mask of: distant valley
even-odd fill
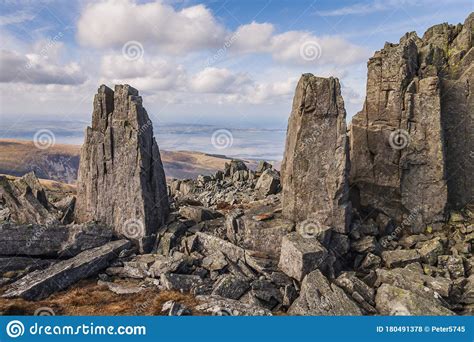
[[[80,145],[56,144],[50,148],[43,150],[36,148],[32,141],[12,139],[0,139],[0,174],[5,174],[15,176],[21,176],[31,171],[35,171],[39,178],[54,180],[69,183],[74,183],[77,177],[77,172],[79,164]],[[194,178],[200,174],[208,175],[213,173],[217,170],[224,168],[224,164],[232,159],[225,156],[208,154],[200,152],[186,151],[173,151],[161,150],[161,155],[167,178]],[[255,169],[257,160],[244,160],[250,169]]]

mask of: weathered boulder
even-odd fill
[[[165,273],[160,275],[160,282],[166,290],[177,290],[185,292],[190,292],[194,288],[202,285],[203,281],[201,277],[197,275],[189,275],[170,273]]]
[[[219,212],[205,208],[206,207],[196,206],[184,206],[186,207],[181,207],[179,211],[180,215],[190,220],[192,220],[197,223],[198,223],[202,221],[211,220],[223,216]]]
[[[292,231],[294,226],[292,221],[278,217],[271,216],[271,219],[265,219],[268,215],[269,207],[261,207],[246,211],[245,214],[238,212],[232,212],[226,216],[226,234],[228,239],[233,243],[244,248],[266,253],[273,256],[278,257],[280,252],[282,238]]]
[[[337,315],[362,315],[361,311],[354,301],[348,297],[344,291],[336,285],[329,282],[318,269],[308,274],[305,278],[302,283],[300,295],[291,306],[287,312],[291,315],[313,315],[311,316],[324,315],[330,316]]]
[[[226,275],[219,280],[214,286],[213,290],[212,295],[215,295],[223,297],[237,300],[245,294],[250,287],[249,282],[243,278],[232,275]]]
[[[421,269],[417,270],[410,267],[404,268],[397,268],[390,270],[379,269],[376,271],[377,275],[377,284],[379,285],[383,283],[389,284],[412,292],[422,297],[435,298],[441,296],[447,298],[451,295],[452,287],[452,281],[443,277],[433,277],[423,274]]]
[[[279,268],[289,276],[301,282],[307,274],[319,268],[326,268],[325,263],[330,263],[332,259],[329,256],[327,249],[315,238],[305,238],[295,232],[283,237],[279,263]]]
[[[117,233],[137,242],[142,251],[148,250],[152,247],[158,228],[165,223],[169,210],[165,176],[158,146],[153,136],[153,127],[137,90],[127,85],[116,85],[114,91],[102,84],[95,96],[92,118],[92,127],[87,128],[85,141],[82,147],[77,188],[76,221],[85,222],[95,220],[113,227]]]
[[[395,250],[393,251],[386,251],[382,252],[382,258],[387,267],[391,268],[396,267],[402,267],[411,263],[416,262],[420,260],[420,255],[417,250]]]
[[[452,311],[441,305],[439,302],[422,297],[410,291],[406,290],[387,284],[382,284],[377,291],[375,300],[377,309],[381,315],[414,315],[418,316],[435,315],[455,315]]]
[[[279,173],[275,170],[270,169],[266,169],[261,175],[258,180],[256,184],[256,189],[261,195],[266,196],[273,194],[275,194],[279,191],[280,183],[280,177]]]
[[[227,177],[232,177],[236,172],[241,171],[247,171],[248,169],[245,163],[241,160],[231,160],[230,162],[225,164],[224,176]]]
[[[94,223],[78,224],[66,226],[62,225],[51,225],[45,226],[33,224],[31,225],[0,224],[0,255],[9,256],[63,257],[70,257],[76,255],[85,250],[103,245],[111,240],[114,232],[106,226]]]
[[[349,189],[348,185],[349,167],[349,148],[345,120],[346,114],[338,80],[334,78],[324,78],[316,77],[311,74],[303,74],[297,86],[293,102],[292,112],[289,119],[284,157],[281,169],[281,181],[283,190],[282,201],[284,216],[296,222],[312,218],[321,224],[331,226],[335,231],[344,233],[348,231],[351,208],[348,199]]]
[[[225,298],[218,296],[213,295],[211,296],[197,296],[196,299],[202,303],[194,308],[199,311],[209,313],[216,316],[272,316],[271,311],[260,307],[259,306],[241,302],[236,300]]]
[[[121,251],[130,247],[130,242],[126,240],[119,240],[110,242],[102,246],[87,250],[70,259],[59,262],[44,270],[39,270],[32,272],[9,286],[6,291],[2,296],[3,298],[22,297],[28,300],[39,300],[47,297],[55,292],[66,288],[77,281],[88,277],[95,274],[108,266],[109,262],[117,257]]]
[[[363,110],[353,117],[351,131],[351,181],[358,206],[378,209],[402,223],[404,216],[415,214],[408,224],[413,231],[420,231],[428,222],[440,220],[449,201],[451,206],[460,207],[472,201],[474,188],[472,155],[470,151],[474,150],[474,142],[469,136],[473,129],[473,121],[469,116],[474,107],[469,85],[474,79],[472,37],[474,15],[470,14],[464,25],[455,26],[446,24],[437,25],[429,29],[421,40],[414,32],[404,35],[398,44],[387,44],[368,61],[367,94]]]

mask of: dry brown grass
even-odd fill
[[[57,293],[44,300],[38,301],[28,301],[20,298],[14,299],[10,299],[0,298],[0,311],[5,315],[33,315],[36,310],[43,307],[47,307],[52,309],[56,315],[71,315],[76,316],[81,315],[85,316],[92,315],[102,316],[103,315],[164,315],[161,311],[163,304],[170,300],[178,301],[192,309],[194,315],[199,315],[200,313],[193,309],[198,303],[192,295],[173,291],[160,291],[149,289],[137,294],[118,295],[108,290],[106,286],[98,286],[96,280],[89,279],[81,281],[68,289]]]

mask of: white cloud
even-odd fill
[[[186,73],[182,65],[175,64],[162,59],[156,58],[149,60],[142,59],[135,61],[128,60],[121,55],[107,55],[102,58],[101,67],[103,80],[114,83],[128,83],[140,90],[179,90],[186,80]]]
[[[233,35],[235,38],[235,43],[232,47],[240,53],[264,52],[268,51],[268,46],[271,41],[274,30],[274,25],[267,23],[260,23],[252,22],[252,23],[245,25],[240,26]]]
[[[235,42],[230,48],[233,53],[269,53],[275,61],[288,64],[305,65],[347,65],[359,62],[364,61],[368,58],[369,52],[365,49],[353,44],[339,36],[317,36],[309,32],[303,31],[289,31],[279,34],[274,34],[274,28],[272,24],[266,23],[258,23],[252,22],[251,24],[243,25],[238,28],[235,33]]]
[[[252,80],[246,75],[242,73],[233,73],[227,69],[214,68],[210,67],[201,71],[192,77],[190,81],[190,88],[196,92],[209,93],[223,93],[240,92],[252,84]]]
[[[161,51],[172,54],[187,53],[205,48],[216,47],[225,39],[226,32],[223,26],[217,22],[209,9],[202,5],[193,6],[177,11],[172,6],[157,2],[138,4],[131,0],[109,0],[102,2],[89,4],[82,13],[77,25],[78,29],[77,38],[82,45],[98,48],[119,47],[128,41],[135,40],[141,42],[147,51],[147,47],[156,47]]]
[[[64,65],[58,65],[51,59],[46,56],[35,53],[31,53],[24,55],[12,50],[0,50],[0,82],[24,83],[33,84],[60,84],[64,85],[71,84],[80,84],[84,82],[86,78],[81,72],[79,65],[75,62]]]

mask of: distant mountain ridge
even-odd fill
[[[77,178],[77,174],[79,163],[80,145],[56,144],[50,148],[43,150],[36,148],[32,141],[11,139],[0,139],[0,174],[5,174],[15,176],[21,176],[31,171],[35,171],[39,178],[48,179],[69,183],[74,183]],[[224,164],[232,159],[224,155],[208,154],[200,152],[186,151],[171,151],[161,150],[161,155],[167,178],[194,178],[200,174],[209,175],[220,169],[224,169]],[[255,169],[257,162],[253,160],[244,160],[250,169]]]

